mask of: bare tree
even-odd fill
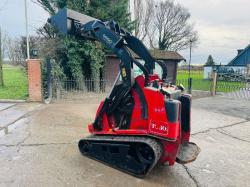
[[[156,4],[154,14],[155,20],[154,18],[153,27],[155,28],[154,32],[151,36],[150,42],[152,47],[157,48],[163,50],[171,50],[176,51],[186,49],[189,45],[191,40],[194,45],[198,40],[198,36],[196,31],[194,31],[194,26],[188,22],[191,16],[187,9],[186,9],[180,5],[168,0],[162,1]]]
[[[143,5],[141,0],[134,0],[134,9],[135,25],[135,37],[136,35],[139,39],[141,32],[140,34],[141,26],[140,28],[143,17],[143,12],[144,10]]]
[[[24,67],[26,66],[25,60],[25,56],[22,50],[21,43],[21,39],[17,39],[16,37],[16,39],[8,38],[8,44],[7,48],[8,52],[8,57],[9,59],[11,64],[16,65],[20,65]]]
[[[151,0],[147,0],[143,1],[141,0],[134,0],[134,7],[135,25],[135,36],[139,38],[140,40],[144,41],[149,33],[150,28],[152,21],[154,10],[152,7],[154,6],[154,2]]]
[[[26,41],[26,37],[19,37],[21,38],[16,38],[14,39],[8,38],[7,43],[8,58],[10,59],[10,63],[14,65],[19,65],[25,68],[27,68],[27,65],[25,59],[27,59],[26,46],[27,45]],[[31,36],[30,39],[30,48],[33,49],[38,49],[40,46],[40,38],[35,36]],[[32,56],[32,50],[30,55]]]
[[[7,40],[6,42],[7,34],[2,32],[1,27],[0,29],[0,86],[4,86],[3,73],[3,62],[6,52],[6,46]]]
[[[197,44],[198,38],[198,34],[194,29],[193,25],[189,23],[190,16],[191,16],[187,9],[178,4],[177,4],[170,0],[160,0],[162,1],[154,0],[148,0],[144,1],[138,0],[134,0],[134,13],[136,22],[135,33],[136,36],[147,44],[149,44],[151,48],[176,51],[186,49],[189,45],[191,40],[193,45]]]
[[[51,24],[46,23],[44,26],[37,29],[37,33],[40,38],[49,39],[53,39],[57,37],[57,33],[54,27],[52,26],[51,25]]]

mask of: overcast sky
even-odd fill
[[[2,29],[3,30],[7,32],[10,36],[15,37],[22,35],[25,35],[25,19],[24,4],[24,0],[0,0],[0,25]],[[29,32],[32,34],[36,33],[35,32],[35,28],[37,28],[44,24],[46,22],[48,15],[41,7],[31,2],[31,0],[27,0],[28,2],[28,6],[29,26]]]
[[[210,53],[212,55],[217,63],[227,63],[237,54],[236,51],[237,49],[244,48],[250,43],[250,0],[175,0],[188,9],[191,14],[191,21],[195,23],[195,27],[199,34],[200,39],[200,43],[198,47],[193,52],[193,63],[204,63]],[[183,54],[187,57],[186,53]]]
[[[195,29],[198,31],[200,40],[199,46],[193,51],[193,59],[192,63],[203,64],[210,53],[212,55],[217,63],[228,63],[236,54],[236,50],[240,48],[245,48],[250,42],[250,0],[175,0],[188,9],[192,16],[190,22],[195,23]],[[0,0],[0,25],[2,29],[9,33],[10,36],[15,37],[22,35],[25,35],[24,6],[24,0]],[[42,8],[28,0],[29,28],[29,32],[34,35],[35,29],[41,26],[46,22],[48,15]],[[181,54],[188,59],[188,51],[180,51]]]

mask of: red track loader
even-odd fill
[[[152,168],[158,163],[165,165],[172,165],[176,162],[183,164],[194,161],[198,155],[200,150],[196,144],[189,142],[191,125],[190,123],[191,105],[191,96],[183,93],[183,87],[179,86],[175,86],[167,81],[167,71],[166,67],[163,63],[152,58],[152,57],[142,42],[119,26],[116,22],[112,21],[104,22],[76,12],[68,9],[62,9],[55,15],[49,19],[49,22],[57,28],[60,32],[74,35],[78,37],[98,40],[120,58],[120,72],[117,77],[110,95],[99,105],[94,122],[89,124],[88,128],[91,135],[79,141],[79,150],[83,155],[138,177],[142,177],[149,173]],[[144,74],[134,77],[133,72],[136,65]],[[139,56],[145,63],[143,64],[139,62],[132,56],[131,51]],[[156,63],[162,68],[162,73],[158,74],[154,71]]]

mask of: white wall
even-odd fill
[[[209,79],[212,72],[212,67],[210,66],[205,66],[204,69],[204,79]]]

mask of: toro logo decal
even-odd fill
[[[169,127],[168,129],[168,124],[166,122],[156,121],[151,121],[151,122],[149,126],[149,130],[152,134],[161,135],[162,135],[166,136],[168,133]]]

